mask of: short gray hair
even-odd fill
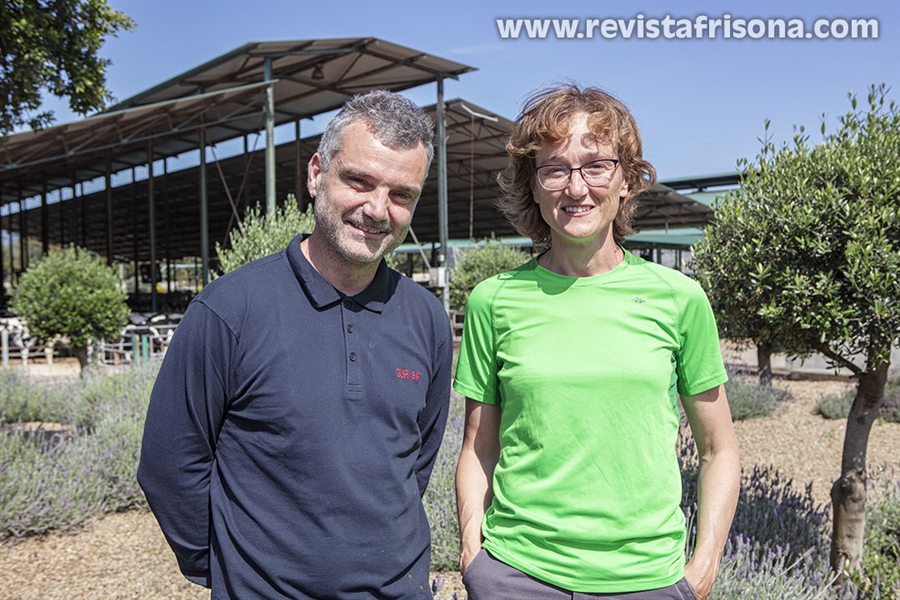
[[[421,142],[424,146],[427,158],[426,177],[434,154],[434,125],[430,117],[412,101],[398,94],[382,89],[355,95],[347,101],[339,112],[328,124],[323,134],[317,149],[322,170],[326,172],[331,161],[340,148],[343,130],[354,121],[360,120],[365,122],[378,140],[384,145],[394,148],[410,148]]]

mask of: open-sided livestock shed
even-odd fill
[[[137,269],[197,257],[205,284],[215,261],[215,243],[227,244],[229,234],[248,207],[260,203],[269,211],[293,192],[301,206],[310,201],[305,189],[306,167],[320,136],[301,137],[301,121],[336,109],[355,93],[380,88],[401,91],[435,82],[436,103],[428,109],[436,122],[438,150],[407,241],[435,248],[432,267],[442,267],[448,240],[516,235],[492,204],[497,195],[496,174],[506,165],[505,144],[511,121],[463,99],[443,100],[443,79],[459,77],[475,68],[374,38],[252,42],[177,76],[87,119],[8,137],[0,147],[0,229],[9,232],[6,246],[0,242],[0,282],[6,278],[4,263],[19,273],[36,257],[29,256],[25,238],[40,239],[44,251],[52,245],[78,244],[106,257],[108,261],[132,263],[137,292]],[[642,197],[636,225],[648,228],[703,225],[710,218],[710,208],[659,184]],[[149,309],[156,310],[157,269],[145,268],[150,280]],[[273,129],[294,126],[293,140],[276,145]],[[229,142],[244,149],[220,158],[216,150]],[[10,257],[18,253],[17,265]]]

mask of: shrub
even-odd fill
[[[21,277],[10,304],[11,310],[25,321],[32,336],[47,341],[59,336],[67,338],[84,370],[88,363],[87,347],[94,339],[116,337],[127,323],[130,311],[126,303],[127,294],[120,289],[120,282],[115,271],[84,249],[72,247],[59,251],[53,251],[25,271]]]
[[[743,476],[734,518],[728,539],[734,549],[740,549],[745,555],[755,548],[755,561],[763,560],[766,550],[776,548],[788,565],[803,559],[805,554],[819,561],[827,572],[828,534],[829,514],[825,506],[815,504],[810,484],[801,490],[795,489],[792,479],[783,477],[774,467],[755,467]],[[691,555],[696,534],[695,520],[698,503],[698,486],[699,466],[693,439],[684,435],[679,445],[679,461],[682,472],[683,493],[681,506],[688,523],[688,539],[687,554]]]
[[[0,439],[0,542],[57,530],[73,530],[100,514],[134,507],[148,509],[135,478],[145,413],[156,370],[154,362],[105,377],[95,376],[66,381],[40,380],[0,371]],[[710,597],[719,600],[774,599],[811,600],[876,600],[900,597],[900,485],[894,472],[883,469],[870,477],[874,490],[868,504],[865,553],[862,572],[853,576],[854,587],[841,590],[833,588],[828,562],[829,508],[814,504],[810,486],[799,488],[772,467],[745,472],[732,528],[727,541],[719,575]],[[454,476],[464,425],[464,398],[453,392],[447,429],[423,503],[432,528],[432,571],[456,571],[458,551]],[[682,507],[688,523],[687,554],[691,552],[696,530],[698,464],[693,440],[685,435],[678,446],[683,485]],[[8,429],[8,424],[26,420],[54,420],[71,426],[63,436],[39,437]],[[440,576],[432,582],[436,598],[449,598]]]
[[[134,368],[110,377],[89,377],[74,381],[37,382],[26,378],[6,380],[13,385],[7,392],[11,398],[26,393],[25,389],[43,388],[33,404],[21,403],[22,412],[8,411],[3,416],[4,431],[0,438],[0,540],[19,538],[59,530],[77,529],[88,520],[101,514],[136,507],[147,507],[136,480],[136,472],[145,413],[156,370],[153,364]],[[9,423],[24,420],[54,420],[66,426],[65,435],[44,437],[4,426]]]
[[[262,208],[258,204],[247,211],[239,230],[232,230],[230,241],[230,247],[226,248],[217,243],[216,249],[222,274],[232,271],[247,263],[284,249],[298,233],[311,233],[315,225],[313,205],[309,206],[305,212],[301,212],[293,194],[288,194],[286,201],[273,215],[262,214]]]
[[[818,400],[814,408],[814,412],[821,415],[827,419],[846,419],[849,415],[851,406],[856,394],[856,389],[853,388],[840,394],[831,394],[824,396]]]
[[[462,443],[465,411],[465,398],[453,391],[451,398],[450,412],[442,444],[423,501],[432,531],[432,547],[431,552],[432,570],[458,570],[459,542],[459,535],[456,508],[455,481],[455,471]]]
[[[865,550],[862,562],[862,572],[854,575],[853,582],[859,593],[858,598],[876,600],[883,598],[900,599],[900,484],[895,473],[882,468],[871,477],[874,482],[875,492],[867,505]]]
[[[743,377],[732,374],[725,386],[727,396],[733,421],[745,420],[758,417],[769,416],[775,413],[779,406],[790,398],[789,392],[769,386],[759,384],[756,380]]]
[[[822,564],[822,558],[814,556],[811,552],[802,553],[797,559],[791,560],[789,553],[778,547],[767,547],[739,536],[728,540],[718,576],[709,597],[718,600],[811,600],[830,599],[835,596],[832,587],[833,577],[825,574],[828,568]]]
[[[803,490],[795,489],[792,479],[784,478],[772,467],[763,468],[755,467],[749,474],[744,474],[734,519],[726,544],[719,576],[709,597],[718,600],[743,600],[750,598],[761,600],[809,600],[833,598],[832,584],[834,577],[829,574],[828,557],[828,533],[829,515],[826,507],[815,505],[809,484]],[[687,556],[692,553],[697,531],[695,521],[698,503],[698,483],[699,468],[693,439],[684,435],[679,446],[679,459],[682,469],[683,490],[682,507],[688,523]]]
[[[849,416],[850,410],[857,393],[857,388],[852,388],[843,393],[823,396],[815,405],[814,412],[821,415],[827,419],[845,419]],[[900,376],[895,376],[889,379],[885,387],[885,396],[878,417],[889,422],[900,423]]]
[[[512,247],[504,245],[499,240],[492,238],[484,240],[484,245],[466,251],[459,260],[454,268],[450,270],[450,277],[449,288],[450,292],[449,305],[452,310],[464,310],[470,292],[478,283],[496,274],[519,266],[526,262],[530,257],[527,253]]]
[[[36,380],[11,369],[0,369],[0,423],[7,423],[39,421],[46,421],[63,422],[70,408],[64,396],[59,393],[52,393],[47,385],[35,385]]]
[[[310,204],[305,212],[301,212],[293,194],[288,194],[286,201],[281,207],[276,209],[274,217],[270,218],[262,212],[261,206],[257,204],[248,210],[242,222],[240,230],[231,232],[230,247],[224,247],[217,242],[216,249],[219,260],[219,267],[222,274],[232,271],[245,264],[284,249],[298,233],[311,233],[315,226],[314,206]],[[384,256],[389,267],[396,269],[401,259],[392,252]]]

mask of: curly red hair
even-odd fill
[[[510,160],[509,165],[497,178],[503,194],[498,201],[498,207],[520,234],[529,237],[537,245],[550,246],[550,227],[541,216],[539,207],[534,201],[533,189],[535,184],[534,159],[537,150],[547,144],[554,144],[567,138],[573,117],[579,114],[587,114],[589,127],[599,140],[616,148],[619,165],[628,184],[628,195],[621,201],[613,226],[614,239],[621,244],[625,237],[634,233],[632,223],[638,196],[652,187],[656,180],[656,169],[642,158],[642,145],[640,132],[634,119],[624,103],[611,95],[597,88],[567,84],[540,90],[528,98],[515,124],[506,147]]]

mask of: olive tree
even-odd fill
[[[293,194],[289,194],[285,203],[271,215],[265,214],[258,204],[248,210],[236,231],[231,231],[230,244],[227,248],[217,243],[216,248],[222,273],[226,273],[254,260],[284,249],[298,233],[311,233],[315,225],[314,209],[311,204],[304,213],[300,210]]]
[[[859,382],[846,427],[840,475],[831,489],[834,520],[830,563],[836,572],[859,571],[863,550],[867,480],[866,451],[871,428],[884,399],[891,349],[900,339],[900,155],[900,112],[895,101],[887,99],[888,90],[883,85],[870,88],[867,111],[858,110],[856,97],[851,95],[852,110],[840,118],[840,130],[827,135],[823,118],[823,142],[812,147],[801,127],[791,144],[777,148],[767,139],[754,164],[745,163],[740,189],[730,192],[718,203],[695,262],[711,296],[733,294],[733,301],[721,298],[717,307],[728,323],[744,320],[748,335],[767,341],[776,341],[789,353],[801,356],[817,353],[825,356],[835,368],[847,368]]]
[[[315,226],[314,206],[310,204],[304,212],[300,210],[293,194],[288,194],[285,204],[270,215],[262,212],[262,208],[258,204],[248,210],[242,222],[238,223],[238,230],[231,233],[230,242],[227,247],[217,243],[216,247],[221,273],[227,273],[247,263],[284,249],[298,233],[311,233]],[[389,267],[396,269],[400,261],[399,257],[393,252],[383,256]]]
[[[84,372],[88,365],[88,346],[94,340],[119,336],[131,313],[126,303],[127,294],[121,290],[120,281],[114,269],[86,250],[74,246],[67,249],[52,251],[21,275],[10,305],[12,311],[25,321],[31,335],[43,341],[60,336],[67,338]]]
[[[103,108],[112,97],[106,86],[106,71],[110,61],[99,56],[98,52],[107,37],[116,35],[118,31],[131,29],[135,24],[128,16],[109,7],[106,0],[0,0],[0,110],[0,139],[24,124],[36,130],[53,122],[53,111],[40,111],[45,93],[68,98],[70,109],[81,115]]]
[[[748,227],[747,216],[740,206],[734,206],[732,210],[718,210],[714,216],[715,226],[706,228],[703,239],[692,250],[692,266],[696,278],[705,289],[716,317],[720,336],[746,348],[748,340],[755,345],[757,357],[757,373],[760,385],[771,386],[771,356],[778,344],[771,326],[762,308],[763,290],[757,286],[750,272],[742,270],[744,263],[735,263],[733,252],[738,251],[746,258],[756,254],[761,259],[767,250],[758,243],[758,238],[744,238]]]

